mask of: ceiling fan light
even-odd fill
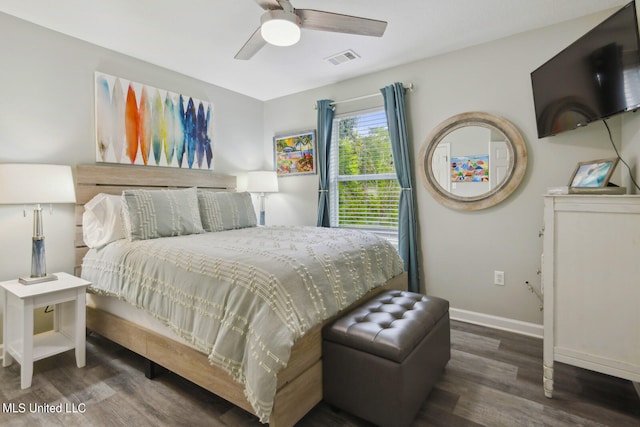
[[[264,40],[268,43],[277,46],[290,46],[296,44],[300,39],[301,32],[300,25],[300,20],[297,15],[280,10],[266,11],[262,17],[261,34]]]

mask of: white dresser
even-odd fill
[[[555,195],[544,197],[544,217],[545,227],[543,248],[542,279],[544,298],[544,389],[546,397],[553,397],[553,364],[558,361],[640,383],[640,196],[615,196]]]

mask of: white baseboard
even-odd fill
[[[474,324],[515,333],[542,339],[543,337],[543,325],[535,324],[512,319],[506,318],[460,309],[450,308],[449,313],[451,319]]]

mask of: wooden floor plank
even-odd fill
[[[506,426],[587,426],[640,427],[640,401],[631,382],[556,362],[554,399],[546,399],[542,387],[542,340],[464,323],[452,321],[452,358],[443,375],[421,407],[414,423],[416,427],[436,426],[449,427]],[[154,381],[144,378],[144,361],[138,356],[98,336],[90,335],[87,340],[87,367],[76,369],[73,352],[67,352],[35,363],[32,388],[20,390],[20,369],[17,363],[0,370],[0,398],[3,404],[83,403],[87,406],[84,413],[47,414],[39,413],[13,413],[4,409],[0,415],[0,426],[82,426],[113,427],[134,425],[144,427],[178,426],[255,427],[262,426],[255,417],[172,373],[162,370]],[[298,425],[304,427],[342,426],[347,427],[365,427],[371,424],[320,402]]]

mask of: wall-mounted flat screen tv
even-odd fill
[[[537,124],[538,137],[541,138],[553,135],[585,125],[593,121],[603,119],[622,112],[637,109],[640,105],[640,58],[638,28],[635,4],[631,2],[531,73],[531,77]]]

